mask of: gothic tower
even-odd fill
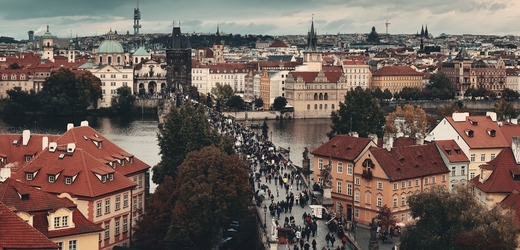
[[[68,62],[71,63],[75,62],[75,45],[73,39],[71,38],[69,42],[69,46],[67,52]]]
[[[49,31],[49,27],[47,24],[47,30],[43,36],[42,37],[42,44],[43,52],[42,59],[47,59],[53,62],[54,62],[54,52],[53,37],[51,33]]]
[[[141,27],[140,23],[141,15],[140,13],[138,0],[137,1],[137,8],[134,8],[134,26],[133,24],[134,31],[134,35],[139,35],[139,30]]]
[[[311,29],[308,33],[308,43],[306,51],[304,51],[304,64],[306,64],[308,68],[307,70],[310,71],[321,71],[322,67],[322,53],[317,51],[317,38],[316,31],[314,27],[314,23],[312,18],[311,25]]]
[[[168,91],[178,93],[187,93],[188,89],[191,85],[191,49],[187,48],[186,47],[183,41],[179,21],[179,25],[177,28],[173,22],[171,47],[166,50],[167,70],[167,77]]]
[[[219,26],[217,24],[217,30],[215,36],[215,44],[214,42],[213,49],[214,53],[215,63],[222,63],[224,62],[223,51],[223,47],[224,47],[222,43],[219,30]]]

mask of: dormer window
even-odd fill
[[[114,178],[113,173],[109,173],[108,176],[109,181],[113,181]]]
[[[25,158],[25,162],[29,162],[32,158],[32,156],[30,155],[26,155]]]
[[[495,137],[496,135],[496,130],[492,129],[491,130],[487,130],[487,131],[490,136],[491,137]]]
[[[33,178],[33,173],[26,173],[26,180],[32,180]]]
[[[102,183],[106,183],[107,178],[106,175],[103,175],[102,178]]]
[[[451,150],[446,150],[446,152],[449,156],[450,155],[452,154],[451,151]]]
[[[48,175],[48,182],[50,183],[54,183],[55,181],[55,176],[53,175]]]
[[[129,157],[128,159],[129,163],[133,163],[133,157]]]
[[[65,177],[65,184],[70,185],[72,184],[72,177]]]
[[[469,120],[471,125],[476,126],[478,125],[478,122],[473,120]]]
[[[459,149],[455,149],[455,153],[459,155],[461,154],[461,150]]]
[[[120,162],[121,166],[124,166],[125,162],[126,161],[122,160]]]
[[[467,130],[465,131],[468,137],[472,138],[474,135],[474,131],[472,130]]]

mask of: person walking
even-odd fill
[[[309,245],[308,240],[304,245],[304,250],[309,250],[310,248],[310,243]]]
[[[279,196],[279,188],[280,187],[276,186],[276,192],[278,198]]]
[[[326,242],[327,246],[328,249],[329,246],[330,239],[330,235],[328,232],[327,235],[325,237]]]
[[[333,234],[330,239],[331,243],[332,248],[334,245],[335,240],[335,236]]]
[[[317,245],[316,247],[317,243],[315,239],[313,239],[312,244],[313,250],[317,250]]]

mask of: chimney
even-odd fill
[[[512,141],[512,146],[511,148],[516,161],[517,165],[520,164],[520,136],[513,136]]]
[[[80,126],[83,126],[81,127],[85,126],[89,126],[89,123],[86,119],[85,121],[81,121]]]
[[[424,143],[424,136],[421,134],[420,133],[416,133],[416,145],[423,145]]]
[[[383,137],[383,148],[385,148],[389,151],[391,151],[391,149],[393,146],[393,137],[387,135]]]
[[[30,138],[30,130],[23,130],[22,135],[22,144],[23,146],[27,146]]]
[[[75,148],[75,143],[68,143],[67,146],[67,154],[71,155],[74,153],[76,146]]]
[[[463,122],[465,121],[467,116],[469,116],[469,113],[467,112],[463,112],[465,113],[453,113],[452,115],[452,119],[456,122]]]
[[[369,134],[368,136],[377,146],[378,142],[378,136],[375,134]]]
[[[510,122],[511,123],[515,125],[518,125],[518,119],[511,119]]]
[[[2,183],[6,181],[7,179],[11,177],[11,169],[9,168],[0,168],[0,183]]]
[[[489,116],[493,122],[496,122],[497,120],[497,116],[496,112],[492,112],[488,111],[487,113],[486,111],[486,116]]]
[[[49,152],[55,152],[57,149],[57,142],[50,142],[49,145]]]
[[[74,124],[72,123],[68,123],[67,126],[67,131],[73,128],[74,128]]]
[[[45,150],[49,145],[49,138],[47,136],[43,136],[45,137],[42,137],[42,150]]]
[[[356,132],[350,132],[349,135],[353,137],[359,137],[359,134]]]

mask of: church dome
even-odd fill
[[[100,45],[97,53],[115,54],[118,53],[124,53],[124,50],[122,46],[118,41],[112,40],[104,40]]]

